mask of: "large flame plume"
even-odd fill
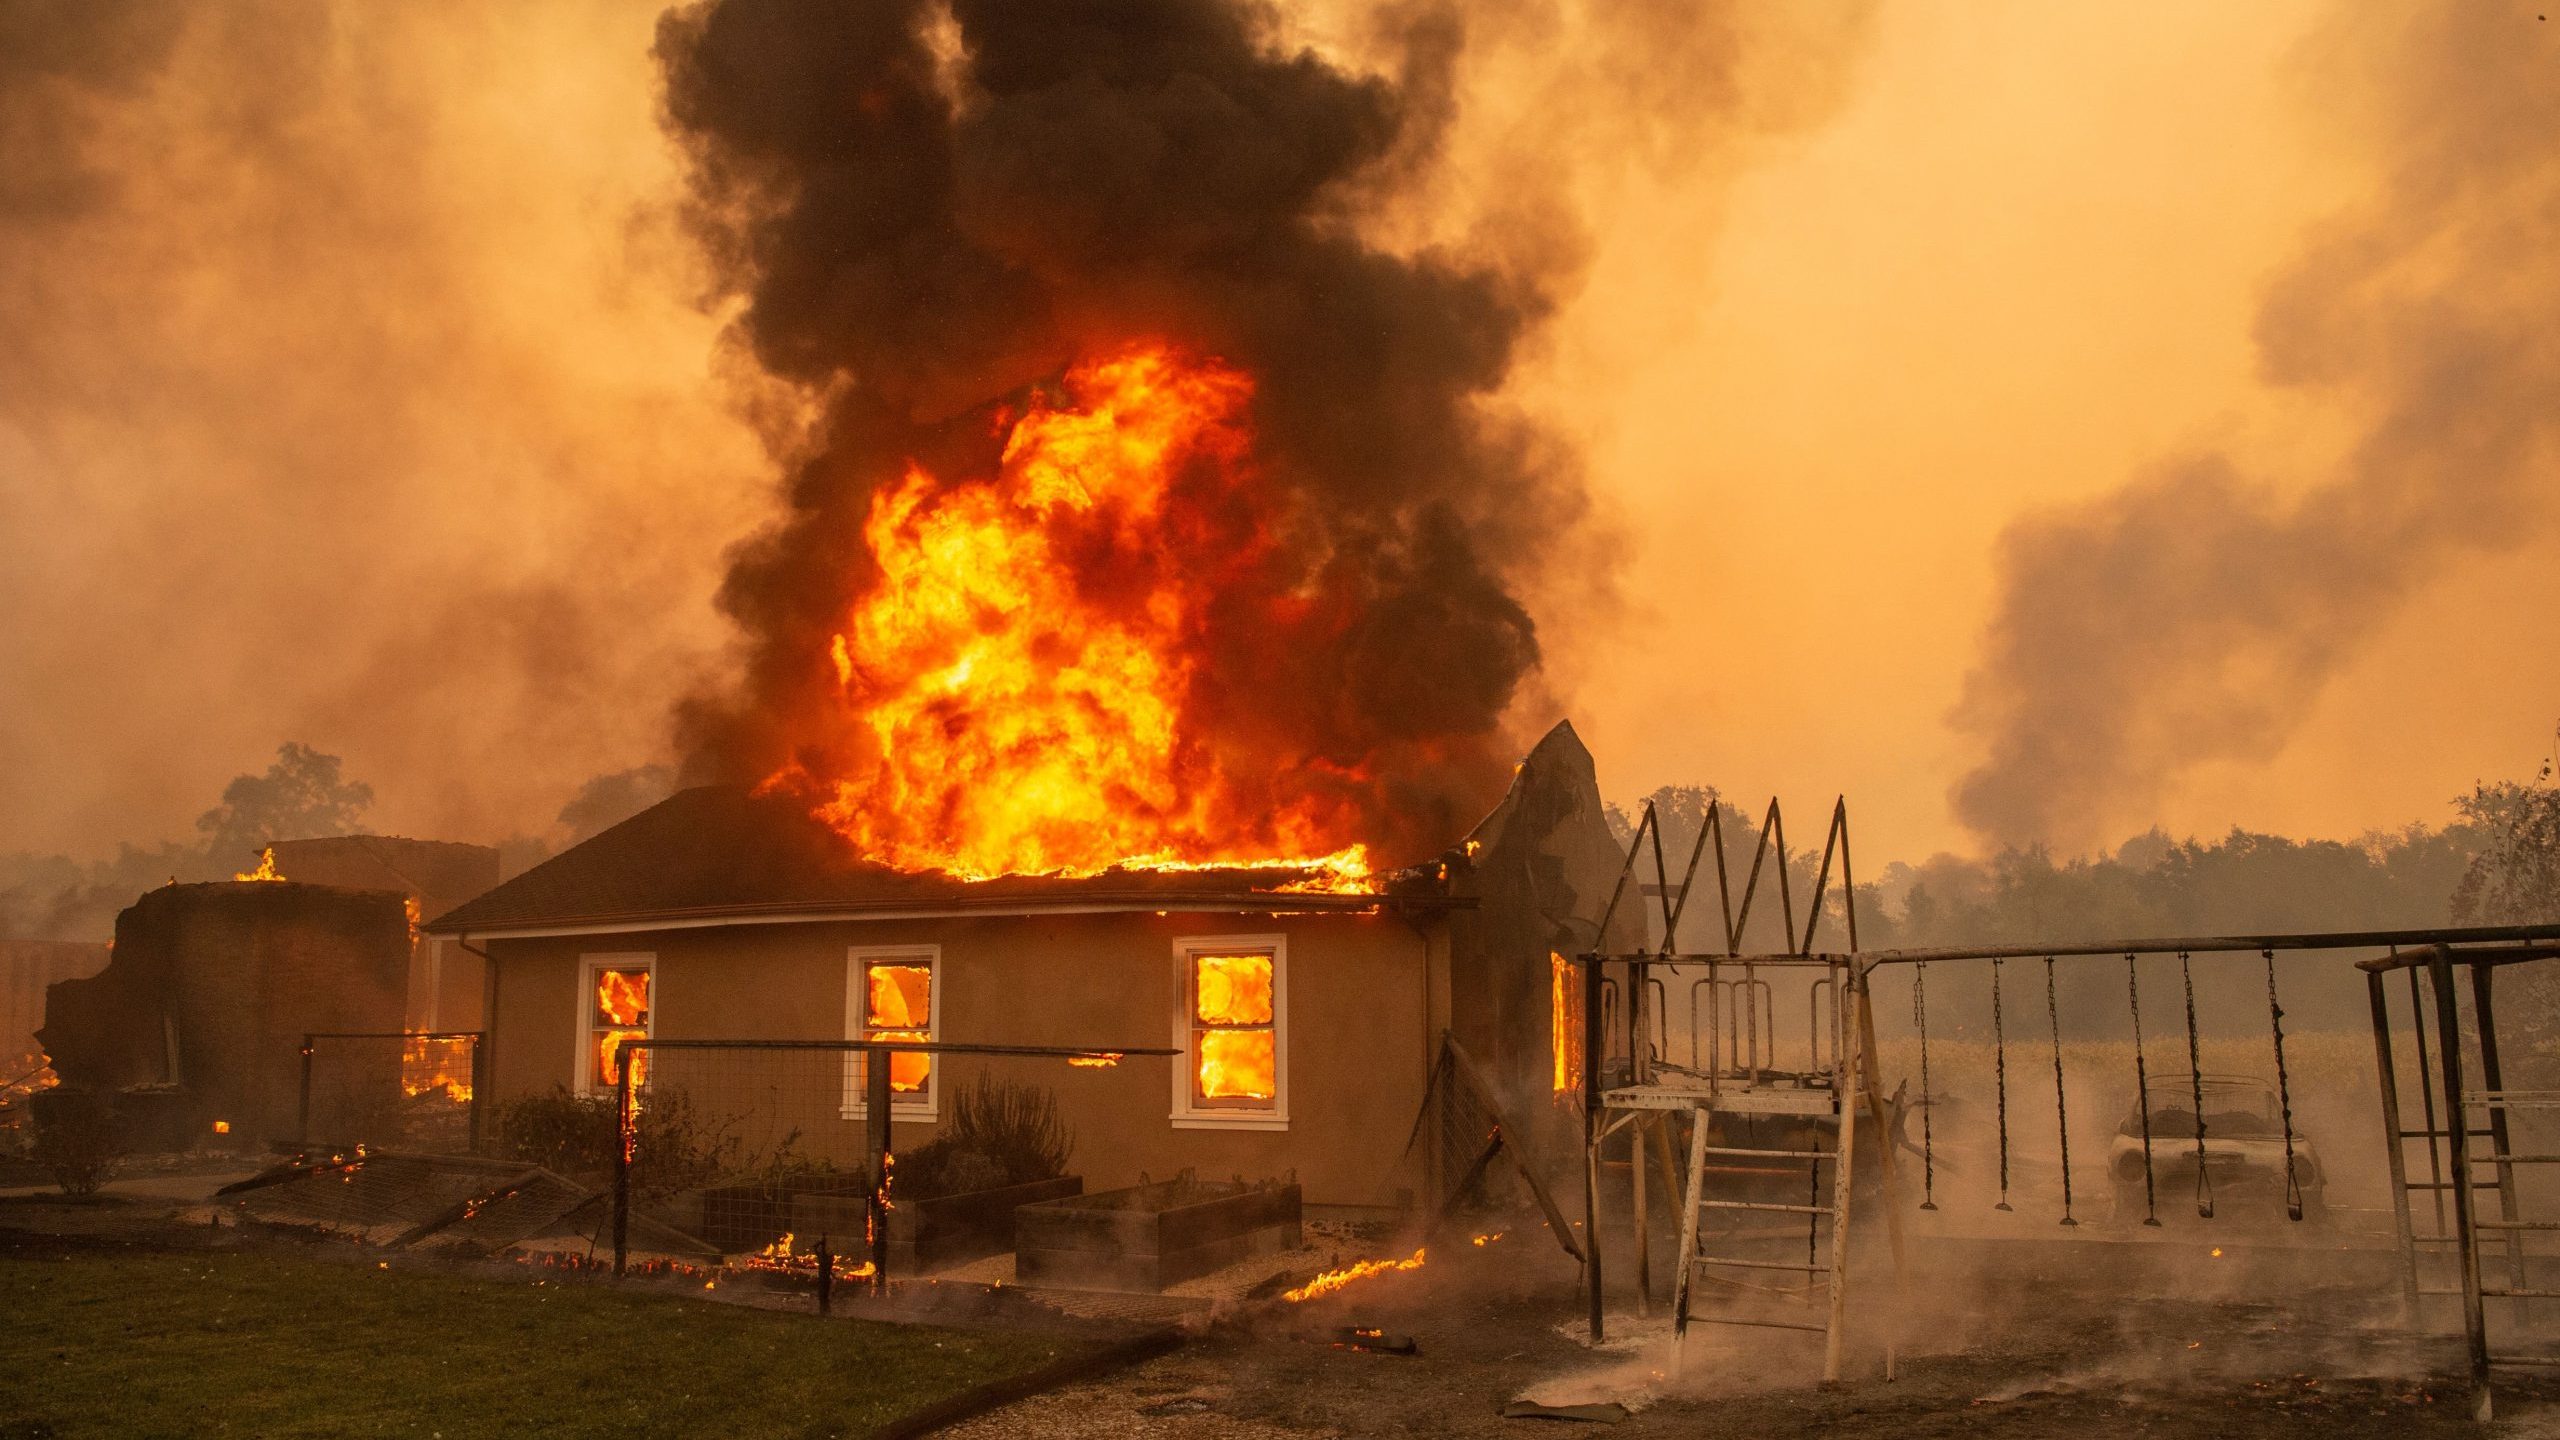
[[[907,869],[939,868],[970,877],[1208,863],[1309,866],[1348,886],[1366,880],[1365,851],[1352,839],[1359,821],[1339,795],[1308,791],[1244,800],[1194,703],[1201,635],[1218,623],[1227,578],[1260,565],[1287,517],[1264,515],[1243,410],[1252,382],[1228,364],[1146,344],[1067,372],[1061,397],[1037,396],[1009,426],[995,473],[950,484],[913,465],[899,484],[874,495],[860,535],[877,579],[850,607],[828,650],[845,759],[823,778],[796,761],[771,783],[810,790],[820,815],[868,857]]]

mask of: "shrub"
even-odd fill
[[[660,1197],[699,1187],[741,1167],[742,1145],[734,1131],[734,1123],[701,1115],[682,1089],[652,1087],[638,1114],[630,1185],[635,1196]],[[612,1174],[619,1142],[612,1096],[579,1096],[557,1086],[549,1093],[522,1097],[508,1104],[501,1116],[502,1145],[507,1156],[588,1183],[601,1183]]]
[[[84,1199],[95,1194],[112,1176],[124,1151],[111,1105],[95,1091],[64,1087],[45,1096],[38,1110],[36,1138],[31,1153],[35,1160],[49,1169],[66,1195]]]
[[[898,1157],[895,1178],[897,1192],[919,1199],[1033,1182],[1063,1175],[1073,1148],[1073,1134],[1059,1119],[1053,1092],[1046,1087],[980,1077],[972,1086],[954,1091],[949,1124],[933,1141]]]

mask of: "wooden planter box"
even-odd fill
[[[1081,1176],[1066,1176],[1018,1185],[915,1200],[893,1196],[888,1218],[887,1267],[890,1274],[910,1275],[999,1254],[1016,1248],[1016,1212],[1025,1205],[1081,1195]],[[795,1233],[803,1240],[828,1235],[838,1252],[858,1256],[864,1253],[865,1195],[801,1195],[792,1209]]]
[[[1255,1256],[1296,1248],[1301,1242],[1302,1195],[1299,1186],[1253,1187],[1234,1183],[1175,1180],[1024,1206],[1016,1214],[1017,1279],[1029,1285],[1154,1292]]]

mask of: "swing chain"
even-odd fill
[[[2297,1171],[2289,1091],[2289,1077],[2284,1052],[2283,1012],[2278,998],[2274,951],[2268,948],[2261,950],[2265,967],[2285,1160],[2285,1196],[2289,1220],[2296,1222],[2303,1220],[2304,1208],[2300,1180]]]
[[[2010,1176],[2008,1128],[2006,1114],[2006,1084],[2005,1041],[2002,992],[2002,960],[1995,956],[1991,962],[1993,982],[1993,1016],[1995,1039],[1995,1088],[1997,1120],[2000,1198],[1994,1208],[2003,1212],[2012,1210],[2008,1197]]]
[[[2140,1014],[2137,956],[2129,952],[2127,956],[2129,1002],[2134,1040],[2146,1205],[2145,1227],[2160,1227],[2156,1207],[2156,1186],[2150,1106],[2148,1102],[2147,1067]]]
[[[2182,950],[2179,955],[2185,1000],[2185,1011],[2191,1075],[2191,1101],[2194,1111],[2197,1183],[2196,1203],[2200,1218],[2211,1219],[2214,1213],[2214,1201],[2206,1149],[2206,1120],[2203,1105],[2199,1039],[2193,982],[2189,954]]]
[[[2073,1201],[2064,1074],[2059,1034],[2058,1007],[2055,984],[2055,960],[2049,955],[2045,960],[2045,975],[2056,1091],[2057,1123],[2060,1148],[2064,1214],[2060,1223],[2065,1226],[2076,1226],[2077,1222],[2072,1213]]]
[[[1925,986],[1926,961],[1914,964],[1913,1008],[1919,1042],[1921,1090],[1919,1100],[1923,1123],[1924,1199],[1919,1208],[1924,1211],[1935,1211],[1932,1100]]]

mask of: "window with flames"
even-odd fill
[[[1282,1115],[1282,959],[1278,947],[1247,946],[1228,941],[1188,942],[1180,949],[1185,1092],[1178,1097],[1176,1119],[1274,1120]]]
[[[590,959],[582,1087],[590,1092],[614,1090],[620,1083],[620,1056],[625,1042],[650,1036],[654,963],[644,959]],[[646,1050],[636,1052],[632,1080],[635,1090],[646,1083]]]
[[[848,1038],[868,1040],[933,1040],[939,1031],[934,980],[939,953],[928,946],[885,951],[853,952],[848,973]],[[886,1055],[894,1108],[903,1112],[930,1113],[934,1104],[932,1056],[920,1052],[890,1052]],[[846,1067],[844,1109],[848,1116],[863,1113],[866,1062],[879,1053],[850,1055]]]

